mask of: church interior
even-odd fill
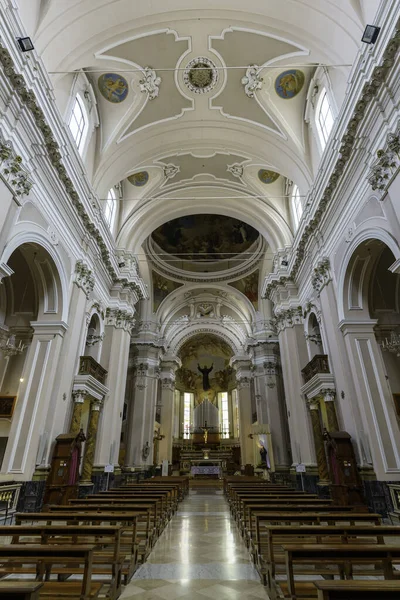
[[[195,0],[0,0],[0,599],[36,600],[44,598],[130,600],[202,600],[213,597],[225,600],[400,600],[400,3],[395,0],[264,0],[199,2]]]

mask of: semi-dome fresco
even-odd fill
[[[152,238],[165,253],[177,256],[182,260],[199,261],[215,261],[229,258],[233,256],[247,251],[258,238],[260,233],[246,223],[230,217],[207,214],[203,215],[199,214],[177,218],[162,225],[152,233]]]

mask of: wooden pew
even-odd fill
[[[353,526],[338,524],[334,526],[321,526],[317,525],[299,526],[276,526],[270,525],[265,528],[264,535],[254,548],[254,561],[265,585],[270,589],[272,588],[272,580],[277,573],[277,567],[281,567],[279,573],[283,571],[285,557],[282,548],[284,544],[338,544],[347,543],[354,544],[358,543],[369,544],[385,544],[385,537],[400,537],[400,527],[386,526],[366,525]]]
[[[318,591],[318,600],[399,600],[400,596],[400,582],[387,580],[385,581],[350,581],[323,581],[313,582]]]
[[[65,598],[81,600],[92,600],[97,598],[104,584],[92,581],[92,572],[93,546],[87,545],[58,546],[46,545],[24,545],[20,544],[14,545],[8,545],[0,546],[0,574],[9,575],[11,580],[19,580],[17,572],[13,577],[13,570],[27,564],[27,575],[31,574],[28,565],[36,565],[35,573],[31,575],[39,581],[47,579],[39,591],[39,598]],[[72,582],[48,580],[51,574],[57,574],[64,564],[68,564],[71,570],[75,564],[78,573],[80,573],[81,565],[84,564],[82,580]]]
[[[121,592],[122,576],[125,584],[129,582],[137,567],[137,542],[132,528],[119,526],[65,525],[56,525],[21,525],[0,527],[0,533],[1,537],[12,537],[10,544],[49,544],[54,545],[89,544],[94,546],[92,574],[100,581],[100,575],[103,582],[109,585],[108,597],[112,599],[117,598]],[[63,574],[68,574],[68,568],[64,568]]]
[[[12,600],[39,600],[39,596],[40,590],[43,586],[43,582],[20,582],[4,581],[0,581],[0,598]]]
[[[279,581],[279,586],[285,598],[296,600],[300,597],[313,599],[317,597],[317,589],[314,585],[315,577],[321,571],[325,571],[328,565],[337,567],[330,570],[331,577],[338,574],[341,579],[352,579],[356,574],[354,567],[360,565],[364,567],[368,564],[375,568],[372,572],[374,576],[381,575],[386,579],[392,580],[397,578],[392,563],[400,563],[400,546],[347,544],[338,545],[310,544],[292,544],[284,545],[286,572],[286,581]],[[307,564],[315,567],[313,574],[309,576],[309,581],[304,581],[304,575],[302,581],[295,581],[294,567],[298,565],[303,566]],[[375,569],[378,564],[381,570]]]

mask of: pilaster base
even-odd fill
[[[45,465],[47,466],[40,466],[36,467],[35,471],[32,477],[33,482],[34,481],[40,481],[47,480],[48,475],[50,471],[50,465]]]
[[[92,482],[84,481],[80,482],[79,481],[78,494],[78,498],[85,498],[89,495],[93,493],[94,485]]]

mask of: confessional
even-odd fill
[[[69,433],[65,434],[60,434],[56,439],[50,470],[47,480],[44,497],[44,505],[57,504],[68,504],[69,500],[78,497],[79,468],[80,464],[82,448],[82,444],[86,439],[82,429],[77,435]]]
[[[354,450],[351,440],[351,436],[346,431],[330,432],[324,430],[324,436],[326,443],[326,447],[329,471],[331,484],[330,485],[331,497],[336,505],[365,507],[365,503],[362,484],[358,471]]]

